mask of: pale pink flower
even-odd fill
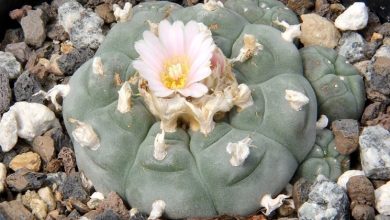
[[[204,84],[200,82],[211,74],[211,58],[216,47],[213,41],[210,31],[202,24],[192,21],[188,22],[185,26],[182,21],[177,21],[172,24],[165,19],[158,24],[158,37],[150,31],[143,32],[143,39],[136,42],[134,46],[140,57],[133,62],[133,66],[148,83],[149,88],[157,97],[166,97],[176,92],[186,97],[190,96],[196,98],[200,97],[207,93],[208,89]]]

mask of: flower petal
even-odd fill
[[[198,98],[202,96],[208,92],[208,89],[204,84],[200,83],[194,83],[183,89],[178,90],[179,93],[186,97],[190,96],[196,98]]]
[[[194,73],[189,75],[187,79],[187,85],[194,84],[192,83],[198,82],[208,77],[212,72],[210,67],[209,66],[205,66],[200,69],[199,69]]]
[[[161,87],[156,87],[158,86],[153,87],[153,89],[150,87],[155,96],[160,97],[166,97],[174,93],[174,90],[171,90],[161,85]]]
[[[155,80],[160,81],[160,77],[159,73],[155,71],[142,60],[134,60],[132,64],[133,64],[134,69],[135,69],[139,72],[140,76],[148,81],[153,80]]]
[[[160,60],[158,55],[155,51],[159,50],[157,49],[159,48],[154,48],[149,45],[146,41],[147,40],[140,40],[142,41],[137,41],[134,46],[136,50],[140,55],[140,57],[142,61],[156,72],[160,72],[162,70],[163,66],[163,58],[162,56]]]
[[[185,36],[186,53],[188,53],[188,52],[190,48],[189,48],[193,39],[199,32],[199,27],[198,23],[194,21],[191,21],[186,24],[184,32]]]

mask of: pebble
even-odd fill
[[[370,104],[365,108],[365,109],[362,116],[361,121],[361,122],[363,125],[367,125],[367,122],[373,120],[379,116],[379,113],[384,111],[386,106],[384,104],[386,103],[379,102],[375,102]]]
[[[94,192],[90,197],[91,199],[87,202],[87,206],[91,209],[96,209],[99,205],[104,199],[104,195],[102,193],[98,192]]]
[[[56,184],[58,186],[62,187],[64,184],[67,177],[66,173],[62,172],[58,172],[54,173],[48,173],[46,178],[46,182],[50,185]]]
[[[84,214],[90,211],[89,207],[80,201],[76,199],[71,198],[67,200],[67,204],[74,209],[76,209],[80,214]]]
[[[390,132],[390,106],[389,106],[386,111],[385,113],[381,112],[379,113],[378,117],[370,121],[367,121],[367,125],[372,126],[380,124],[378,125],[380,125],[387,130],[389,130]]]
[[[24,195],[21,196],[21,200],[24,206],[30,209],[31,211],[31,207],[30,204],[33,199],[40,199],[40,198],[37,192],[33,191],[27,190]],[[19,193],[18,197],[20,195]]]
[[[18,28],[14,29],[10,29],[6,30],[6,31],[4,35],[3,41],[1,43],[2,46],[0,48],[3,49],[7,44],[14,43],[22,42],[24,40],[23,31],[21,28]]]
[[[330,6],[327,0],[316,0],[315,3],[315,10],[316,14],[321,15],[319,16],[324,16],[328,14],[330,9]]]
[[[365,220],[374,219],[375,215],[375,211],[373,207],[375,203],[375,199],[374,188],[372,184],[368,178],[363,175],[355,176],[350,178],[347,184],[347,191],[351,202],[350,207],[352,211],[352,216],[357,220]]]
[[[298,213],[299,219],[304,220],[320,219],[325,220],[337,219],[340,220],[349,219],[349,204],[348,197],[345,191],[339,186],[325,177],[320,174],[311,188],[308,201],[306,202],[299,208]]]
[[[49,161],[44,168],[44,172],[45,171],[49,173],[55,173],[59,171],[62,166],[62,161],[58,159],[53,159]]]
[[[113,220],[122,220],[122,218],[116,213],[112,210],[105,210],[104,212],[100,214],[95,217],[95,220],[104,220],[108,219]]]
[[[37,219],[40,220],[45,220],[45,219],[47,215],[47,206],[45,202],[40,199],[32,199],[30,203],[30,207],[32,212]]]
[[[55,151],[54,144],[54,140],[49,136],[36,136],[38,137],[34,138],[32,145],[33,149],[34,152],[38,153],[43,160],[44,161],[47,163],[54,157]]]
[[[338,53],[338,54],[344,56],[350,63],[354,63],[365,59],[365,52],[367,45],[367,44],[363,38],[359,33],[353,32],[344,32],[339,42],[338,49],[337,47]]]
[[[346,190],[347,190],[347,184],[350,178],[356,176],[365,175],[363,171],[361,170],[349,170],[347,171],[346,171],[338,178],[337,183],[339,186]]]
[[[88,200],[88,194],[84,188],[83,188],[81,179],[79,175],[79,173],[74,172],[68,176],[65,180],[63,184],[60,188],[60,192],[62,193],[64,199],[68,199],[72,197],[72,198],[77,199],[83,202],[87,202]]]
[[[18,43],[12,43],[7,45],[5,49],[6,52],[12,53],[19,62],[23,63],[27,62],[28,59],[31,53],[31,48],[24,42],[20,42]]]
[[[299,15],[308,13],[310,10],[310,9],[314,8],[314,0],[288,0],[287,7],[288,7],[293,10],[293,11]]]
[[[83,48],[88,47],[92,49],[97,49],[100,45],[104,39],[104,35],[102,33],[102,26],[105,22],[98,15],[93,12],[87,10],[79,3],[75,1],[71,1],[65,3],[59,7],[58,12],[59,24],[63,26],[66,32],[69,34],[71,42],[75,45],[76,48]]]
[[[350,30],[360,30],[366,27],[368,20],[368,9],[364,3],[362,2],[356,2],[345,10],[335,21],[335,26],[339,29],[343,31]]]
[[[102,211],[103,212],[108,210],[112,210],[112,211],[120,216],[120,219],[129,219],[130,216],[128,211],[122,200],[117,193],[113,192],[110,192],[104,200],[102,201],[97,209],[98,211]]]
[[[336,47],[340,38],[340,34],[331,21],[316,14],[305,14],[300,16],[302,20],[301,29],[302,33],[300,39],[304,46],[318,45],[329,48],[333,48]]]
[[[103,19],[106,24],[110,24],[114,22],[115,22],[115,17],[111,8],[110,4],[105,3],[97,6],[96,5],[95,12],[96,14]]]
[[[27,153],[20,154],[13,158],[10,163],[9,166],[12,170],[17,171],[18,169],[25,168],[31,171],[35,171],[36,172],[40,170],[41,160],[39,155],[35,153],[31,152],[27,152]]]
[[[308,200],[310,191],[310,187],[313,185],[309,181],[304,178],[300,178],[299,180],[294,183],[293,188],[292,195],[294,202],[294,204],[297,210]]]
[[[46,132],[45,135],[47,135],[51,137],[54,141],[54,145],[57,152],[60,152],[63,146],[64,147],[68,147],[72,146],[71,140],[70,140],[69,136],[65,133],[63,131],[62,127],[58,126],[56,127],[55,127]]]
[[[26,169],[20,169],[15,172],[7,176],[6,181],[7,184],[9,188],[13,191],[20,192],[33,189],[39,189],[44,183],[46,176],[46,175],[42,173],[32,172]]]
[[[0,195],[3,192],[6,187],[5,183],[6,183],[7,167],[2,163],[0,163]]]
[[[359,125],[357,121],[352,119],[343,119],[339,120],[336,120],[332,122],[332,129],[333,133],[335,136],[336,150],[340,153],[345,155],[350,154],[355,151],[358,147],[359,139]]]
[[[43,103],[43,98],[42,98],[38,96],[32,96],[37,93],[42,89],[41,85],[36,77],[28,71],[25,71],[19,76],[14,85],[13,91],[15,96],[15,100],[19,102],[20,101],[25,101],[32,102]]]
[[[43,17],[44,15],[42,10],[40,9],[36,9],[38,10],[32,10],[28,11],[28,15],[27,16],[22,18],[21,20],[21,24],[25,38],[26,43],[35,47],[41,47],[46,37],[46,32],[45,25],[46,21]]]
[[[382,34],[385,37],[390,37],[390,23],[388,22],[383,24],[379,27],[378,33]]]
[[[34,218],[31,212],[26,208],[23,205],[20,201],[14,200],[9,202],[4,202],[0,203],[0,219],[27,219],[32,219]]]
[[[18,62],[13,54],[9,52],[6,52],[0,51],[0,72],[7,74],[9,79],[15,79],[20,75],[22,68],[20,63]]]
[[[388,141],[390,137],[390,132],[385,129],[382,126],[378,125],[376,126],[369,126],[364,128],[362,133],[359,138],[360,150],[360,156],[363,170],[367,177],[375,179],[390,179],[390,142]]]
[[[0,115],[7,111],[9,109],[11,101],[12,95],[12,93],[9,82],[8,75],[0,70]]]
[[[69,53],[61,55],[56,61],[59,69],[62,72],[66,75],[73,75],[73,74],[81,65],[94,56],[94,51],[89,48],[84,48],[82,49],[74,49],[69,52]]]
[[[50,211],[55,210],[56,206],[56,202],[53,194],[51,189],[49,187],[46,187],[39,189],[38,192],[39,197],[47,204],[47,208],[49,212]]]
[[[68,175],[74,171],[75,171],[76,164],[76,160],[75,155],[72,149],[67,147],[63,147],[59,153],[57,158],[61,160],[64,167],[65,173],[69,174]]]
[[[390,181],[375,190],[375,206],[377,211],[382,215],[390,215]]]
[[[53,25],[48,25],[47,29],[48,29],[47,33],[47,37],[53,40],[59,41],[61,42],[65,41],[69,39],[69,36],[67,32],[65,31],[63,26],[55,24],[51,24]]]
[[[67,217],[67,219],[72,219],[70,220],[76,219],[74,220],[79,219],[81,218],[81,217],[80,213],[76,210],[74,209]]]
[[[26,5],[22,6],[22,8],[18,8],[13,10],[9,12],[9,16],[12,20],[16,20],[20,22],[21,19],[27,15],[28,11],[32,10],[32,7],[29,5]]]

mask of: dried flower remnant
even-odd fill
[[[100,146],[100,141],[97,135],[93,129],[92,126],[86,123],[77,120],[72,118],[69,118],[69,122],[73,124],[75,124],[76,128],[72,133],[72,135],[77,142],[83,147],[87,147],[92,150],[97,150]]]
[[[175,132],[178,120],[188,123],[191,129],[206,134],[213,130],[215,123],[212,119],[217,112],[228,112],[236,105],[239,111],[252,105],[253,101],[249,87],[244,84],[238,84],[227,59],[222,52],[214,43],[210,30],[203,24],[191,21],[184,25],[181,21],[177,21],[172,24],[163,19],[158,25],[158,34],[146,30],[143,35],[144,39],[136,42],[135,47],[141,58],[133,62],[133,66],[140,73],[139,91],[150,111],[161,120],[161,128],[166,132]]]
[[[126,113],[130,111],[131,109],[131,101],[132,91],[129,82],[124,82],[120,90],[118,92],[119,97],[118,99],[117,110],[121,113]]]
[[[241,140],[236,143],[229,142],[226,148],[227,151],[231,156],[230,162],[232,166],[239,166],[243,164],[250,153],[250,149],[249,148],[252,142],[252,139],[248,137],[247,137],[242,140]]]
[[[133,14],[132,8],[132,4],[128,2],[126,2],[123,9],[121,9],[119,5],[115,4],[113,4],[113,8],[114,14],[116,21],[121,22],[125,22],[131,19],[131,18]]]
[[[237,57],[231,60],[232,63],[237,62],[244,62],[256,55],[258,54],[258,51],[263,49],[263,45],[257,42],[257,40],[254,35],[245,34],[243,40],[244,45],[243,48],[241,48],[239,53]]]
[[[165,133],[163,129],[162,133],[158,133],[155,138],[154,143],[154,150],[153,157],[157,160],[162,160],[166,157],[167,153],[167,146],[165,142]]]

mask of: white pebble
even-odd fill
[[[53,194],[50,188],[49,187],[45,187],[38,190],[38,192],[39,197],[47,204],[47,206],[48,210],[51,211],[55,209],[56,207],[56,202],[54,198]]]
[[[390,181],[389,181],[384,185],[375,190],[375,206],[377,211],[382,215],[390,215]]]
[[[339,15],[335,21],[335,26],[339,29],[344,31],[349,30],[360,30],[366,27],[368,20],[368,9],[365,4],[366,3],[360,2],[355,2],[354,4],[349,7],[340,15]]]
[[[7,173],[7,169],[5,165],[2,163],[0,163],[0,194],[4,191],[6,178]]]

